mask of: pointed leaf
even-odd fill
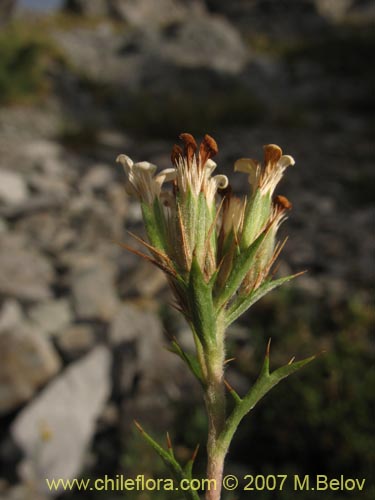
[[[184,471],[174,457],[170,452],[165,450],[148,434],[143,429],[138,422],[135,422],[136,427],[140,432],[146,442],[148,442],[164,462],[170,470],[174,478],[179,482],[183,479],[187,479],[188,478]],[[187,500],[199,500],[198,494],[192,490],[182,492]]]
[[[223,307],[232,296],[234,295],[244,279],[252,264],[258,250],[263,242],[265,237],[268,233],[268,229],[265,229],[247,249],[239,254],[235,259],[231,271],[224,288],[217,299],[216,303],[219,309]]]
[[[270,280],[266,281],[258,288],[247,296],[243,297],[238,297],[228,309],[226,316],[226,326],[229,326],[231,324],[248,309],[259,300],[268,293],[282,285],[290,281],[296,277],[298,277],[301,273],[296,274],[274,280]]]
[[[190,370],[200,383],[204,385],[203,375],[198,360],[194,354],[188,353],[183,350],[176,340],[172,340],[170,351],[176,354],[186,363]]]
[[[271,373],[268,372],[269,355],[266,354],[265,362],[257,381],[242,400],[243,401],[237,403],[231,414],[227,420],[223,431],[219,439],[222,449],[226,451],[238,426],[245,415],[247,415],[264,396],[283,379],[292,374],[315,359],[315,355],[295,363],[288,364],[278,369]]]

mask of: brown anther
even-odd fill
[[[173,165],[175,165],[178,161],[178,160],[183,154],[182,148],[179,145],[175,144],[172,149],[171,154],[171,160]]]
[[[184,145],[184,152],[187,159],[189,165],[191,165],[192,160],[194,155],[196,152],[197,148],[197,144],[194,138],[191,134],[187,133],[183,133],[178,137],[183,141]]]
[[[209,159],[215,156],[218,152],[218,147],[216,142],[212,137],[207,134],[206,134],[200,146],[199,152],[200,160],[200,165],[203,167],[207,161]]]
[[[289,210],[292,208],[292,204],[285,196],[279,195],[275,197],[274,202],[276,205],[277,206],[284,210]]]
[[[264,146],[264,159],[265,165],[270,164],[274,164],[278,162],[282,155],[282,151],[280,147],[276,145],[272,144],[271,144]]]

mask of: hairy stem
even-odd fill
[[[207,384],[205,394],[205,400],[208,417],[208,428],[207,451],[208,460],[207,467],[207,478],[210,482],[206,492],[206,500],[220,500],[223,474],[224,462],[226,451],[222,447],[219,441],[219,438],[225,425],[226,413],[225,397],[224,374],[224,363],[225,359],[224,342],[224,331],[218,328],[215,346],[208,352],[207,359]]]

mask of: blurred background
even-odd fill
[[[370,295],[374,282],[374,94],[375,2],[362,0],[0,0],[0,500],[44,500],[50,497],[44,479],[145,474],[149,477],[169,477],[163,465],[132,427],[134,417],[161,442],[169,430],[179,460],[187,460],[198,442],[201,446],[195,469],[198,476],[204,474],[206,422],[199,388],[176,358],[164,348],[173,334],[187,350],[193,347],[187,326],[168,304],[171,298],[161,273],[112,242],[128,240],[127,230],[142,234],[139,206],[124,193],[124,176],[114,161],[119,152],[168,168],[170,149],[181,132],[213,135],[221,148],[216,160],[238,193],[246,191],[246,177],[231,172],[234,161],[240,157],[262,158],[262,144],[277,143],[297,160],[277,190],[293,202],[293,209],[281,232],[290,236],[281,258],[280,275],[307,269],[307,274],[261,301],[228,332],[228,357],[236,358],[227,369],[228,380],[242,395],[258,375],[268,338],[272,336],[271,367],[278,367],[287,360],[325,351],[315,363],[278,386],[242,424],[228,456],[226,470],[233,474],[325,474],[331,477],[366,478],[365,489],[355,498],[374,499],[374,342],[374,310]],[[74,492],[60,496],[68,500],[82,498],[179,499],[170,492]],[[257,499],[318,498],[316,492],[294,493],[289,485],[279,492],[255,491]],[[353,493],[320,491],[319,500],[354,498]],[[238,491],[226,497],[231,500],[249,498]]]

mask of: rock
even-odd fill
[[[52,267],[48,260],[34,249],[27,245],[27,241],[18,235],[10,234],[7,237],[0,240],[0,295],[16,298],[25,301],[33,302],[46,299],[50,297],[50,290],[49,286],[54,278],[54,272]]]
[[[87,448],[95,431],[96,420],[102,412],[111,389],[110,380],[110,370],[111,358],[110,353],[104,346],[100,346],[82,359],[72,364],[17,416],[11,427],[11,435],[25,454],[25,458],[20,468],[21,479],[26,482],[34,482],[40,491],[51,494],[47,488],[45,478],[60,478],[71,479],[78,476],[81,470]]]
[[[109,13],[109,4],[108,0],[65,0],[64,5],[64,10],[87,17],[98,17],[107,16]]]
[[[155,45],[156,55],[177,66],[188,68],[202,68],[215,70],[221,72],[235,74],[241,72],[247,61],[247,50],[240,35],[232,24],[224,18],[216,16],[199,16],[195,17],[189,17],[182,23],[178,24],[171,29],[167,28],[160,46]]]
[[[71,246],[77,242],[78,236],[77,232],[74,227],[74,224],[70,222],[65,212],[60,212],[54,213],[50,210],[37,213],[27,214],[15,222],[14,229],[28,238],[33,248],[38,248],[44,252],[55,255],[60,253],[65,247]]]
[[[115,286],[115,276],[114,269],[105,260],[97,259],[96,262],[87,262],[86,266],[77,269],[73,271],[72,280],[72,292],[76,314],[78,319],[97,319],[107,321],[112,318],[117,309],[119,304]]]
[[[73,317],[69,302],[65,299],[61,299],[57,300],[50,300],[36,305],[29,310],[29,317],[31,321],[35,326],[36,329],[43,334],[51,335],[57,333],[63,329],[72,321]]]
[[[74,324],[62,331],[56,336],[56,340],[58,347],[68,359],[74,359],[89,351],[93,347],[95,340],[95,336],[92,328],[90,325],[82,324]]]
[[[117,346],[124,342],[130,342],[143,339],[145,335],[150,335],[150,337],[158,336],[158,333],[160,329],[160,320],[155,314],[149,311],[143,311],[141,308],[130,302],[122,304],[121,306],[112,320],[109,331],[109,338],[112,345]]]
[[[28,191],[27,186],[24,180],[21,175],[15,172],[2,169],[0,169],[0,202],[7,204],[15,204],[23,202],[28,198]]]
[[[61,364],[59,359],[55,351],[47,339],[36,332],[26,323],[22,327],[12,328],[12,330],[4,331],[0,334],[0,349],[2,361],[0,365],[0,414],[6,413],[16,408],[21,404],[27,401],[34,395],[38,388],[44,384],[59,371]]]
[[[1,308],[0,313],[0,333],[4,331],[9,330],[15,327],[21,323],[23,319],[22,309],[17,301],[11,299],[4,302]]]
[[[74,227],[79,228],[79,233],[77,246],[87,250],[89,247],[93,250],[97,250],[98,246],[115,241],[121,241],[124,234],[123,221],[121,217],[111,207],[108,202],[100,199],[95,195],[86,194],[72,199],[67,213],[70,223]],[[115,246],[113,242],[111,246]]]
[[[102,164],[98,164],[90,167],[86,175],[82,179],[80,185],[81,189],[87,192],[104,191],[108,189],[113,180],[114,174],[113,168],[111,169],[108,165]]]
[[[164,288],[165,288],[167,283],[164,273],[159,269],[147,262],[139,262],[133,273],[130,269],[127,270],[124,281],[121,284],[121,292],[125,295],[130,295],[136,293],[141,296],[148,297],[153,297]]]
[[[204,1],[200,0],[190,0],[186,1],[176,0],[159,0],[156,2],[153,0],[138,0],[135,2],[132,0],[109,0],[110,9],[114,16],[122,19],[133,25],[147,27],[151,24],[154,26],[165,26],[171,23],[178,22],[188,17],[196,17],[205,13]]]
[[[355,21],[366,24],[374,21],[375,13],[375,6],[373,0],[343,0],[335,2],[331,0],[314,0],[319,13],[330,21],[337,22],[342,22],[348,20]]]
[[[138,0],[135,2],[132,0],[66,0],[64,4],[64,9],[87,17],[100,17],[109,16],[117,20],[123,20],[133,25],[140,26],[150,25],[151,22],[153,26],[165,25],[182,19],[189,15],[198,14],[205,11],[204,0],[190,0],[186,1],[176,0],[159,0],[156,2],[153,0]]]
[[[0,235],[6,233],[8,228],[6,221],[4,219],[0,218]]]
[[[47,176],[43,173],[35,172],[28,176],[28,183],[31,189],[36,193],[48,196],[49,195],[54,195],[64,199],[69,195],[70,189],[68,183],[64,179],[57,177]]]
[[[327,18],[332,21],[341,21],[348,11],[348,10],[354,2],[353,0],[344,0],[332,2],[332,0],[314,0],[318,11],[322,16]]]

